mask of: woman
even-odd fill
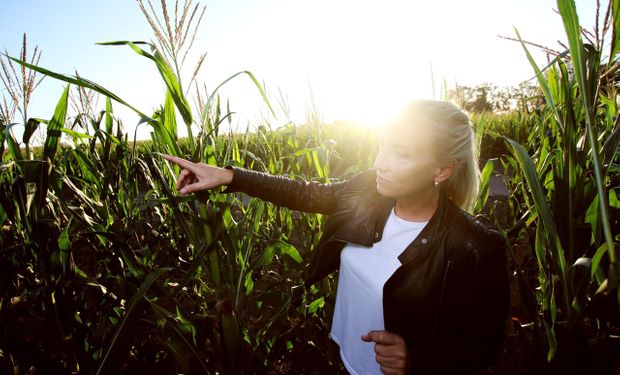
[[[479,179],[472,128],[468,117],[452,103],[433,101],[414,101],[386,131],[373,169],[360,173],[347,181],[330,184],[300,181],[237,168],[219,168],[170,156],[164,158],[183,167],[176,184],[182,195],[227,185],[227,192],[240,191],[296,210],[329,214],[324,232],[310,263],[307,284],[312,284],[339,268],[338,287],[331,336],[340,347],[341,359],[351,374],[432,374],[469,373],[493,364],[502,345],[508,306],[508,279],[505,263],[505,245],[500,235],[484,226],[465,212],[477,194]]]

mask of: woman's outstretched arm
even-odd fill
[[[179,165],[182,169],[177,180],[177,187],[182,195],[193,193],[198,191],[214,189],[223,186],[228,186],[224,193],[242,192],[279,205],[300,211],[329,214],[337,210],[337,195],[346,182],[326,184],[296,180],[281,176],[276,176],[265,173],[232,167],[224,168],[213,166],[203,163],[194,163],[184,159],[169,155],[161,155],[167,160]]]

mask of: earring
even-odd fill
[[[435,187],[438,187],[439,186],[439,182],[435,180],[434,183]]]

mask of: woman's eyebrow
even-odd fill
[[[412,145],[408,142],[406,142],[400,138],[395,137],[397,138],[391,138],[389,143],[393,148],[401,150],[410,150]]]

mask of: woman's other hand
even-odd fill
[[[407,349],[405,341],[401,336],[384,330],[378,331],[371,331],[367,334],[361,337],[362,340],[368,342],[375,341],[375,346],[376,360],[379,364],[382,372],[387,375],[398,375],[405,374],[407,366]]]
[[[203,163],[194,163],[178,157],[162,154],[161,156],[165,159],[178,165],[182,168],[177,180],[177,188],[182,195],[184,195],[200,191],[212,189],[225,185],[229,185],[232,181],[233,177],[233,171],[228,169],[213,166]]]

